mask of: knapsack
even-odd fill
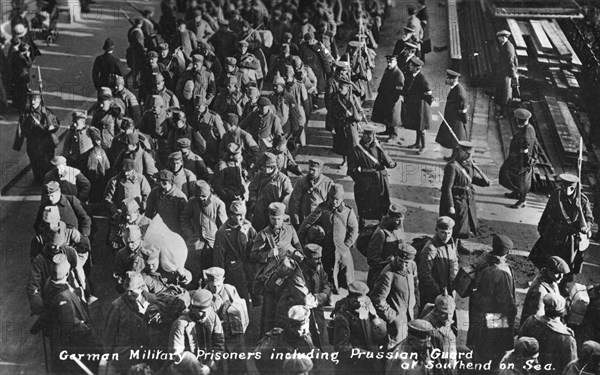
[[[379,224],[373,224],[371,225],[367,225],[360,233],[356,242],[356,247],[363,256],[367,257],[368,246],[371,239],[373,235]]]
[[[299,267],[298,263],[290,254],[282,257],[277,261],[272,261],[266,264],[258,273],[255,278],[253,285],[253,289],[254,293],[261,293],[265,290],[270,293],[274,293],[276,294],[282,292],[286,281]]]

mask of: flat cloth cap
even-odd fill
[[[505,30],[501,30],[495,33],[497,34],[495,35],[500,36],[509,36],[512,34],[509,31]]]
[[[261,164],[265,167],[276,167],[277,165],[277,161],[276,157],[273,153],[269,152],[265,152],[262,157]]]
[[[416,249],[412,246],[411,245],[400,242],[398,248],[398,257],[404,260],[413,260],[415,257],[417,253]]]
[[[504,235],[494,235],[492,245],[492,255],[502,256],[508,254],[511,249],[513,249],[514,244],[510,238]]]
[[[51,160],[51,164],[55,166],[66,164],[67,162],[66,158],[62,156],[58,155],[56,156],[54,156]]]
[[[81,119],[85,119],[87,118],[87,114],[85,112],[81,111],[75,111],[72,113],[72,117],[74,120]]]
[[[474,147],[473,143],[469,141],[463,140],[458,142],[459,146],[464,149],[472,149]]]
[[[436,227],[441,229],[445,229],[445,230],[453,228],[455,225],[455,221],[450,217],[446,216],[442,216],[437,219],[436,223]]]
[[[532,116],[531,112],[526,109],[522,108],[520,108],[514,111],[514,117],[520,120],[528,120]]]
[[[539,353],[539,343],[536,339],[532,337],[528,337],[524,336],[519,338],[515,344],[514,352],[518,357],[522,358],[526,358],[537,357]]]
[[[274,202],[268,205],[269,216],[279,217],[284,215],[285,213],[285,204],[284,204],[280,202]]]
[[[567,263],[561,258],[557,256],[550,256],[546,261],[546,268],[551,271],[566,274],[570,272],[570,269]]]
[[[234,202],[233,200],[230,206],[230,211],[232,214],[241,215],[245,215],[247,211],[244,201],[239,200],[235,200]]]
[[[231,155],[238,155],[242,153],[242,146],[236,143],[235,143],[232,142],[227,145],[227,153]]]
[[[158,174],[158,180],[163,181],[167,181],[172,182],[174,178],[173,174],[171,171],[167,170],[161,170]]]
[[[177,144],[180,149],[186,149],[191,147],[191,140],[188,138],[181,138],[177,140]]]
[[[223,280],[225,276],[225,271],[223,268],[217,267],[210,267],[204,271],[204,275],[207,281],[218,280]]]
[[[404,206],[400,204],[394,203],[390,205],[388,210],[388,214],[396,216],[404,216],[407,210],[405,206]]]
[[[387,55],[384,57],[388,60],[397,60],[397,56],[395,55]]]
[[[199,289],[192,294],[191,299],[191,305],[197,307],[203,308],[207,308],[211,306],[213,299],[213,294],[209,291],[205,289]]]
[[[271,101],[268,98],[264,97],[260,97],[257,102],[258,105],[262,107],[268,106],[271,105]]]
[[[421,67],[424,66],[424,62],[422,60],[415,56],[413,56],[410,61],[411,64]]]
[[[59,280],[63,279],[68,276],[69,272],[70,272],[71,266],[67,259],[66,255],[61,253],[53,257],[53,262],[51,265],[51,270],[50,275],[53,280]]]
[[[431,323],[425,320],[421,319],[415,319],[408,322],[408,334],[421,339],[425,339],[431,335],[434,329]]]
[[[239,46],[242,47],[240,46],[244,46],[248,47],[249,45],[249,43],[245,40],[240,40],[238,43]]]
[[[293,305],[288,311],[288,318],[290,323],[297,323],[304,324],[308,319],[310,315],[310,308],[309,310],[306,306],[300,305]]]
[[[59,182],[55,181],[50,181],[44,185],[44,191],[46,194],[50,194],[60,191],[60,186]]]
[[[197,180],[195,183],[195,190],[197,194],[210,195],[211,191],[211,187],[210,186],[206,181],[202,180]]]
[[[237,114],[231,113],[227,113],[223,118],[223,120],[224,122],[234,126],[237,126],[239,122],[239,117]]]
[[[66,239],[65,232],[58,229],[59,230],[54,230],[49,233],[47,239],[50,245],[55,246],[60,246],[64,244],[65,244]]]
[[[283,77],[280,76],[276,76],[273,82],[274,87],[276,85],[286,86],[285,85],[286,83]]]
[[[204,61],[204,56],[200,54],[194,54],[192,57],[193,63],[203,63]]]
[[[158,58],[158,53],[155,51],[149,51],[149,53],[148,51],[146,55],[147,57],[148,58],[152,59],[154,58]]]
[[[161,95],[152,95],[150,106],[164,106],[164,101]]]
[[[353,281],[348,287],[349,294],[350,293],[357,294],[359,295],[366,296],[369,291],[369,287],[364,282],[360,281]]]
[[[130,215],[139,212],[140,206],[140,205],[137,199],[133,198],[128,198],[122,201],[123,205],[124,211],[125,214]]]
[[[328,198],[340,200],[343,199],[345,193],[343,185],[335,183],[336,184],[332,184],[328,192]]]
[[[229,21],[225,19],[219,19],[218,22],[219,25],[227,26],[229,25]]]
[[[49,224],[53,224],[57,223],[61,221],[60,213],[58,207],[56,206],[46,206],[44,209],[42,216],[42,220],[47,223]]]
[[[560,313],[564,312],[566,308],[566,301],[564,297],[557,293],[549,293],[544,295],[543,299],[544,309],[546,314],[550,312],[551,313],[553,312]]]
[[[461,74],[453,70],[447,69],[446,71],[447,77],[452,78],[457,78],[461,76]]]
[[[323,160],[319,159],[309,159],[308,164],[310,166],[314,166],[323,167],[324,163]]]
[[[412,42],[406,42],[405,44],[405,48],[416,49],[418,49],[418,45]]]
[[[311,359],[306,357],[300,357],[296,358],[288,358],[284,360],[283,365],[283,371],[287,374],[301,374],[309,372],[313,367],[313,363]]]
[[[383,125],[380,126],[375,124],[376,123],[368,122],[370,123],[363,124],[361,125],[363,132],[373,133],[372,132],[378,133],[384,131],[385,129]]]
[[[142,275],[138,272],[132,271],[127,271],[125,279],[124,284],[123,286],[126,291],[134,290],[142,288],[145,284]]]
[[[106,87],[101,87],[98,93],[98,99],[101,100],[112,100],[113,98],[112,91],[110,88]]]
[[[168,156],[168,159],[172,161],[182,160],[183,158],[181,151],[177,151],[172,153]]]
[[[153,81],[155,84],[159,83],[164,82],[164,76],[160,73],[154,73],[152,76]]]
[[[235,66],[237,65],[237,60],[233,57],[227,57],[225,60],[226,65]]]
[[[304,251],[307,256],[311,258],[321,258],[322,256],[322,247],[318,245],[313,243],[308,244],[304,246]]]
[[[566,173],[564,173],[559,175],[559,178],[562,183],[573,184],[579,183],[579,178],[576,176],[572,174]]]

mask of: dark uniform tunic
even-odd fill
[[[432,93],[428,82],[421,71],[415,77],[412,73],[408,73],[405,78],[404,89],[404,95],[403,112],[406,116],[401,120],[404,127],[411,130],[421,131],[429,129],[431,118],[431,110],[430,106],[433,99],[431,95]]]
[[[361,140],[352,153],[349,163],[349,174],[355,182],[354,189],[354,193],[358,211],[358,216],[363,220],[379,220],[388,210],[390,203],[389,191],[390,192],[387,168],[394,168],[396,164],[381,147],[376,141],[367,145]]]
[[[241,225],[235,225],[228,219],[219,229],[215,235],[213,266],[225,269],[225,283],[233,285],[241,297],[245,299],[248,299],[249,286],[252,282],[254,276],[253,267],[248,264],[248,258],[251,246],[257,233],[251,225],[249,221],[245,220]]]
[[[444,111],[444,118],[460,142],[469,139],[466,128],[467,116],[466,92],[460,83],[454,86],[448,94]],[[435,141],[444,148],[453,149],[458,146],[457,142],[450,132],[447,125],[442,122],[440,125]]]
[[[579,210],[573,200],[567,196],[565,192],[561,189],[557,189],[550,197],[538,224],[538,232],[541,236],[536,242],[530,253],[529,259],[540,268],[544,263],[545,259],[551,256],[559,256],[568,264],[572,272],[576,274],[580,272],[583,259],[583,253],[578,250],[578,234],[581,229],[580,220],[585,222],[589,229],[593,221],[593,217],[588,198],[582,194],[582,209],[584,217],[581,220]]]
[[[453,238],[468,237],[470,232],[477,233],[478,224],[477,219],[474,185],[481,186],[490,186],[486,176],[482,175],[471,163],[465,163],[461,164],[457,160],[447,164],[444,170],[444,176],[442,184],[442,193],[440,201],[440,216],[450,216],[454,218],[456,224],[454,225]],[[453,207],[456,210],[454,215],[450,214],[449,209]]]
[[[19,120],[19,130],[21,134],[27,141],[27,154],[29,158],[34,176],[36,181],[42,184],[45,174],[49,172],[52,167],[50,161],[54,156],[57,140],[55,134],[58,129],[57,124],[52,124],[48,119],[46,113],[51,111],[40,105],[36,110],[32,108],[21,116]],[[20,144],[17,150],[20,150]]]
[[[532,125],[529,124],[518,129],[510,144],[508,157],[502,165],[499,174],[499,183],[504,187],[512,191],[517,192],[523,197],[528,193],[531,187],[532,176],[534,164],[534,156],[536,141],[536,134]]]
[[[400,98],[405,81],[404,73],[397,66],[392,69],[386,68],[383,74],[378,90],[378,94],[374,104],[371,120],[375,122],[383,123],[390,127],[397,127],[401,125],[401,102],[399,103]]]
[[[102,87],[110,87],[110,75],[118,75],[124,77],[127,73],[120,60],[111,53],[107,52],[95,58],[92,70],[92,77],[94,86],[98,90]]]
[[[329,127],[328,130],[334,130],[333,141],[333,151],[337,154],[343,156],[350,156],[359,141],[358,127],[358,123],[361,119],[360,115],[361,107],[356,96],[349,91],[345,96],[340,93],[333,94],[328,108],[328,115],[329,120],[325,125]]]

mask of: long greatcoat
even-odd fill
[[[403,72],[397,66],[392,69],[386,68],[383,74],[378,90],[378,94],[373,106],[373,110],[371,120],[375,122],[383,123],[389,126],[397,127],[401,125],[401,103],[398,103],[400,99],[405,80]]]
[[[514,278],[512,268],[506,262],[490,254],[486,253],[479,261],[476,267],[475,290],[469,301],[469,328],[467,336],[467,346],[473,349],[475,360],[486,361],[492,359],[500,360],[502,355],[507,351],[513,348],[513,333],[515,317],[517,312]],[[505,328],[488,328],[485,315],[489,313],[500,314],[502,318],[506,318],[509,326]]]
[[[534,245],[530,253],[529,258],[538,268],[542,266],[545,259],[551,256],[559,256],[568,264],[572,272],[579,273],[583,259],[582,252],[578,251],[577,237],[580,230],[579,220],[580,214],[578,209],[575,204],[566,194],[563,190],[557,189],[550,197],[538,224],[538,233],[541,235]],[[593,217],[588,198],[582,194],[582,209],[584,216],[584,220],[589,228],[593,221]]]
[[[477,219],[477,212],[473,184],[482,187],[489,186],[489,180],[469,163],[465,165],[454,161],[447,164],[444,170],[444,176],[442,184],[442,193],[440,201],[440,216],[452,216],[456,223],[454,227],[453,238],[468,237],[470,232],[477,233],[478,224]],[[455,214],[451,215],[449,210],[453,206],[455,210]]]
[[[466,96],[466,92],[461,84],[456,84],[450,91],[448,94],[444,111],[444,117],[459,141],[467,140],[469,139],[466,127],[467,114]],[[444,148],[453,149],[459,145],[450,132],[446,124],[441,123],[435,141]]]
[[[269,222],[268,211],[268,206],[274,202],[283,202],[286,197],[291,194],[293,189],[290,178],[277,170],[272,176],[266,176],[263,172],[259,172],[251,181],[248,190],[249,190],[248,213],[252,215],[252,224],[255,229],[259,231],[267,227]]]
[[[309,176],[304,176],[297,180],[288,203],[288,207],[291,223],[296,226],[299,226],[306,217],[321,203],[327,200],[327,195],[333,183],[331,179],[322,173],[314,182]]]
[[[510,41],[506,41],[504,44],[499,46],[499,50],[496,70],[495,75],[495,104],[506,105],[512,97],[511,79],[517,76],[518,61],[517,58],[514,45]]]
[[[394,168],[396,164],[381,147],[376,141],[366,146],[361,139],[350,156],[349,167],[349,174],[355,182],[354,189],[354,193],[358,211],[358,216],[364,220],[379,220],[383,215],[387,213],[390,203],[390,192],[388,176],[386,168]]]
[[[387,265],[382,271],[375,283],[371,296],[371,298],[380,316],[387,322],[389,338],[397,343],[403,340],[407,337],[408,333],[406,324],[410,321],[418,317],[419,305],[419,293],[417,267],[415,261],[409,261],[404,270],[398,270],[394,268],[393,264]]]
[[[410,73],[406,75],[403,94],[404,94],[404,101],[402,109],[405,116],[402,120],[404,127],[411,130],[421,131],[429,129],[431,120],[431,109],[432,93],[428,82],[422,72],[419,72],[415,77]]]
[[[531,186],[534,161],[534,150],[536,143],[536,134],[532,125],[528,124],[518,130],[511,141],[509,149],[509,153],[508,157],[502,165],[499,172],[499,183],[504,187],[512,191],[515,191],[521,194],[525,194],[530,190]]]

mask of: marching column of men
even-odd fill
[[[91,70],[98,97],[88,112],[74,112],[62,153],[54,133],[61,126],[39,92],[17,91],[23,104],[14,148],[19,150],[25,138],[35,180],[44,186],[31,247],[32,266],[26,289],[32,313],[39,316],[35,328],[50,340],[50,370],[58,375],[80,371],[74,360],[59,360],[59,353],[118,353],[122,360],[94,361],[84,356],[84,364],[93,371],[126,374],[138,372],[244,374],[253,372],[253,363],[261,374],[326,372],[328,357],[339,374],[458,374],[467,359],[480,370],[498,370],[500,363],[528,363],[550,365],[549,373],[600,367],[600,344],[587,340],[578,359],[576,338],[563,319],[573,298],[565,288],[582,266],[581,250],[593,223],[589,200],[578,190],[579,178],[570,174],[560,175],[561,187],[553,193],[539,223],[540,237],[530,256],[540,270],[527,293],[519,326],[514,275],[508,255],[515,245],[503,234],[493,236],[491,252],[485,252],[469,270],[460,269],[458,254],[466,250],[460,240],[479,234],[474,186],[487,187],[491,181],[472,159],[474,145],[468,139],[467,96],[456,71],[446,70],[446,84],[450,87],[437,142],[452,152],[444,169],[439,210],[431,238],[410,243],[403,228],[411,212],[393,201],[387,172],[397,165],[376,137],[385,133],[395,143],[401,126],[416,132],[413,148],[421,155],[431,120],[432,91],[423,70],[425,54],[431,51],[425,1],[419,1],[419,10],[410,6],[408,23],[387,62],[369,123],[361,105],[370,95],[379,30],[387,3],[379,0],[357,0],[349,10],[330,0],[296,4],[288,0],[266,4],[256,0],[239,7],[208,2],[163,0],[161,22],[154,23],[148,10],[128,32],[127,72],[115,54],[115,42],[108,37]],[[323,98],[327,112],[325,128],[332,133],[334,152],[340,155],[352,181],[356,210],[345,201],[347,188],[324,174],[324,160],[311,158],[304,172],[293,158],[305,143],[308,118]],[[524,207],[535,160],[535,132],[529,122],[531,112],[516,110],[518,129],[500,173],[500,183],[511,190],[515,208]],[[108,307],[102,331],[88,311],[98,299],[92,280],[92,248],[103,246],[89,213],[99,209],[110,213],[106,246],[113,259],[111,273],[118,296]],[[337,51],[335,7],[353,35],[344,55]],[[510,44],[501,32],[503,70],[496,78],[506,86],[513,78]],[[469,322],[457,322],[455,295],[469,296]],[[357,249],[365,256],[369,268],[366,283],[356,279],[354,264]],[[129,352],[141,349],[162,350],[168,358],[130,359]],[[467,330],[467,349],[457,345],[457,326]],[[235,355],[246,352],[262,354],[251,362]],[[29,48],[24,40],[16,40],[16,53]],[[176,10],[185,11],[185,19],[176,19]],[[496,97],[504,112],[507,100]],[[597,314],[583,317],[591,325]]]

